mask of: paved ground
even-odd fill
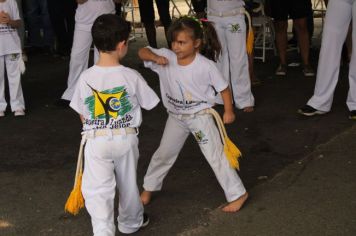
[[[256,98],[256,111],[248,115],[236,110],[237,118],[235,123],[227,127],[231,138],[238,144],[244,155],[239,173],[251,195],[251,199],[239,214],[231,215],[222,214],[217,208],[225,202],[223,193],[193,138],[189,138],[175,165],[166,179],[163,190],[146,209],[151,217],[151,225],[135,235],[298,235],[356,235],[355,222],[355,172],[355,133],[354,122],[347,119],[348,112],[345,104],[347,88],[347,67],[342,67],[340,82],[337,88],[332,112],[325,116],[307,118],[297,115],[296,110],[306,102],[313,90],[315,79],[304,78],[299,67],[290,67],[288,77],[283,79],[272,76],[277,62],[273,56],[269,56],[269,63],[256,63],[256,73],[263,82],[261,86],[252,89]],[[80,139],[80,123],[75,113],[69,109],[58,108],[53,104],[64,90],[68,71],[68,61],[40,55],[31,55],[26,74],[23,79],[24,89],[27,106],[27,116],[17,120],[8,112],[6,117],[0,120],[0,235],[24,235],[28,236],[49,235],[91,235],[90,219],[84,209],[76,218],[63,213],[63,206],[72,187],[77,152]],[[161,104],[151,112],[144,112],[140,136],[140,147],[141,157],[138,169],[138,182],[140,186],[151,156],[158,146],[166,118],[166,114]],[[155,90],[159,92],[157,75],[141,67],[136,55],[137,48],[144,45],[144,39],[139,39],[130,45],[131,51],[124,63],[139,70]],[[294,52],[290,53],[291,62],[298,59]],[[312,51],[314,65],[318,51]]]

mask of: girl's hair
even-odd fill
[[[217,61],[221,51],[221,45],[218,39],[218,37],[214,27],[212,23],[205,20],[200,20],[193,17],[187,16],[183,16],[174,21],[170,27],[167,35],[170,42],[174,42],[178,34],[183,31],[188,31],[192,36],[193,40],[201,39],[200,53],[209,59],[215,61]]]

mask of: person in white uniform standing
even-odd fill
[[[250,112],[253,111],[254,103],[254,98],[251,89],[248,66],[248,57],[246,51],[246,27],[244,11],[244,2],[241,0],[207,0],[207,12],[208,20],[213,22],[221,44],[222,46],[222,50],[221,55],[218,61],[218,67],[224,77],[231,85],[234,103],[237,108],[242,109],[246,112]]]
[[[21,44],[17,29],[20,27],[21,23],[17,4],[15,0],[0,0],[0,117],[5,116],[5,112],[7,105],[5,98],[5,67],[7,73],[10,96],[10,103],[11,109],[15,116],[25,116],[25,104],[21,84],[21,64],[23,65],[21,54]]]
[[[234,169],[230,167],[227,159],[224,153],[218,130],[209,111],[215,104],[216,92],[221,94],[224,104],[225,111],[223,117],[224,123],[232,123],[235,118],[229,86],[216,66],[214,61],[210,60],[199,53],[199,49],[211,59],[215,60],[219,54],[220,48],[216,33],[212,24],[187,17],[182,17],[172,24],[168,32],[172,50],[166,49],[156,49],[149,47],[139,49],[139,56],[144,62],[145,66],[158,73],[160,81],[161,97],[169,115],[160,145],[151,160],[146,174],[144,178],[143,191],[141,195],[142,202],[146,204],[150,201],[152,192],[161,190],[163,181],[169,170],[173,165],[189,133],[193,134],[209,164],[212,168],[225,194],[228,203],[222,210],[226,212],[235,212],[239,210],[247,199],[248,195],[241,180]]]
[[[90,31],[94,21],[97,17],[103,14],[111,13],[115,13],[115,5],[113,0],[76,0],[78,4],[76,11],[75,18],[75,28],[73,42],[70,59],[69,72],[67,84],[67,87],[60,100],[58,105],[68,105],[68,104],[72,97],[79,77],[84,70],[88,68],[89,51],[92,44],[92,37]],[[94,64],[98,59],[98,52],[96,48],[94,50]]]
[[[91,217],[94,236],[102,235],[109,236],[115,236],[114,211],[114,201],[117,187],[119,191],[119,204],[118,227],[119,231],[126,234],[135,232],[148,224],[149,219],[143,212],[143,206],[141,202],[136,180],[136,172],[139,155],[137,133],[142,120],[141,107],[145,109],[150,110],[158,104],[159,98],[137,71],[120,65],[119,61],[126,55],[128,48],[128,41],[130,30],[130,24],[117,16],[110,13],[97,17],[92,29],[93,41],[99,52],[99,60],[95,65],[82,73],[80,77],[70,105],[73,109],[79,113],[83,124],[83,137],[86,142],[84,153],[85,157],[85,163],[82,181],[82,191],[87,210]]]
[[[316,83],[313,96],[298,112],[306,116],[310,116],[324,114],[330,111],[333,100],[333,96],[339,76],[340,62],[342,47],[348,32],[348,28],[352,18],[353,29],[356,29],[356,0],[329,0],[325,20],[323,31],[321,48],[319,58]],[[355,120],[356,120],[356,54],[352,52],[349,68],[349,89],[346,103],[350,112],[349,118]],[[352,44],[356,46],[356,36],[354,32],[352,35]]]

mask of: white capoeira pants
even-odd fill
[[[160,145],[151,160],[146,174],[144,178],[144,183],[143,188],[147,191],[156,191],[161,190],[163,181],[169,170],[173,165],[177,158],[179,153],[189,134],[192,133],[197,141],[203,154],[214,172],[218,181],[223,189],[227,200],[229,202],[236,200],[246,192],[243,184],[236,171],[230,167],[223,150],[223,146],[221,141],[219,132],[214,122],[214,118],[210,114],[196,115],[192,115],[187,117],[173,114],[169,114],[169,115]]]
[[[356,45],[356,0],[330,0],[328,4],[323,31],[321,47],[317,72],[317,76],[314,94],[307,104],[318,110],[327,112],[331,110],[333,100],[333,96],[339,76],[340,62],[342,47],[346,37],[351,19],[353,28],[352,37],[352,44]],[[356,110],[356,53],[352,52],[351,59],[349,66],[349,88],[347,100],[347,105],[350,111],[352,110]]]
[[[88,68],[88,64],[90,48],[92,44],[92,36],[90,31],[81,30],[76,26],[74,33],[73,44],[71,52],[70,61],[69,72],[67,84],[67,88],[63,94],[61,99],[67,100],[71,100],[74,93],[77,82],[81,73]],[[98,51],[95,47],[94,49],[94,65],[97,61],[99,56]]]
[[[132,233],[137,231],[143,223],[143,208],[138,189],[136,179],[137,174],[136,172],[139,155],[138,146],[138,139],[136,135],[131,134],[126,135],[102,136],[88,139],[85,148],[85,162],[82,183],[82,191],[85,201],[85,205],[91,217],[94,236],[115,236],[114,211],[114,200],[117,187],[119,191],[119,205],[118,226],[119,231],[123,233]]]
[[[5,64],[6,66],[6,70],[9,84],[10,102],[11,109],[13,112],[17,110],[25,110],[25,104],[22,89],[21,82],[21,78],[20,65],[19,65],[21,58],[20,54],[11,54],[0,56],[0,111],[6,111],[7,103],[5,99]]]
[[[217,65],[223,76],[230,84],[233,92],[233,99],[237,108],[242,109],[246,107],[254,106],[254,98],[251,91],[251,86],[248,65],[248,59],[246,49],[246,25],[244,15],[238,14],[239,15],[226,17],[208,16],[209,21],[213,22],[222,47],[221,57],[220,55]],[[222,103],[219,99],[218,103]]]

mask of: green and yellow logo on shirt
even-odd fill
[[[132,110],[132,105],[128,98],[129,96],[124,86],[117,87],[112,89],[105,90],[100,92],[96,90],[89,85],[88,85],[91,89],[93,91],[93,95],[85,99],[85,103],[88,107],[90,113],[91,119],[105,119],[107,125],[111,117],[115,119],[119,116],[123,116],[127,113]]]

